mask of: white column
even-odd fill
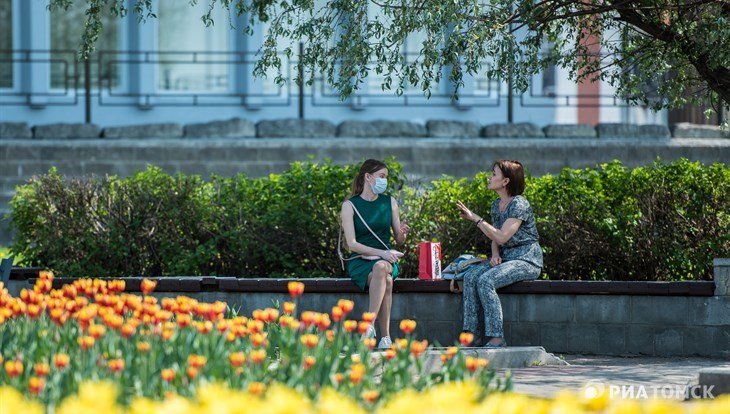
[[[138,95],[137,102],[140,109],[152,109],[153,103],[147,96],[157,91],[157,64],[153,62],[158,59],[157,52],[157,18],[148,18],[146,22],[138,22],[138,14],[132,11],[126,19],[128,23],[128,48],[129,54],[121,56],[122,60],[128,60],[138,62],[127,65],[130,93]],[[157,13],[157,4],[156,1],[153,5],[153,12]]]
[[[30,106],[36,108],[44,108],[48,100],[48,93],[50,89],[50,14],[46,8],[46,0],[24,0],[13,3],[20,16],[19,47],[26,52],[21,58],[31,60],[27,62],[23,62],[19,73],[21,93],[31,93]]]

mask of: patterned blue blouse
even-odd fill
[[[500,246],[500,255],[503,261],[518,260],[525,261],[539,267],[543,267],[543,255],[538,241],[539,237],[532,208],[527,200],[519,194],[513,198],[503,213],[499,209],[499,198],[495,199],[492,204],[491,209],[492,225],[500,230],[508,218],[515,218],[521,220],[522,223],[514,235],[504,244]]]

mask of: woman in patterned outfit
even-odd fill
[[[520,162],[512,160],[498,160],[492,166],[493,171],[488,180],[488,188],[495,191],[499,197],[492,202],[491,209],[492,225],[466,207],[461,201],[457,202],[457,206],[461,211],[461,217],[474,222],[477,228],[491,240],[491,261],[472,266],[464,275],[463,306],[464,304],[463,330],[474,334],[473,347],[481,343],[481,334],[478,330],[478,313],[481,306],[484,312],[485,334],[489,339],[485,346],[490,348],[507,346],[504,339],[502,309],[496,289],[524,280],[533,280],[539,277],[543,263],[542,251],[538,242],[538,234],[532,209],[527,200],[521,196],[525,188],[524,171]]]
[[[362,290],[369,288],[369,312],[375,313],[381,339],[377,348],[390,348],[392,344],[389,334],[393,281],[399,274],[398,262],[403,253],[391,249],[391,228],[398,244],[403,245],[409,229],[405,221],[400,222],[398,205],[394,198],[386,194],[388,170],[385,164],[376,160],[369,159],[364,162],[352,185],[351,192],[342,206],[341,218],[346,244],[351,253],[348,259],[348,274],[355,284]],[[371,325],[363,337],[376,337],[375,328]],[[357,214],[353,207],[357,208]]]

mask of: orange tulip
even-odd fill
[[[366,368],[364,364],[360,363],[352,365],[350,372],[350,381],[354,384],[359,384],[362,380],[364,376]]]
[[[288,288],[289,294],[294,298],[296,298],[301,297],[304,291],[304,284],[301,282],[298,282],[292,281],[288,283]]]
[[[391,348],[392,349],[389,349],[385,350],[384,355],[386,359],[386,360],[390,361],[390,360],[394,359],[397,354],[397,352],[396,350]]]
[[[364,321],[372,324],[375,320],[377,315],[373,312],[364,312],[362,315],[362,320]]]
[[[371,350],[375,348],[376,343],[376,339],[374,338],[364,338],[363,341],[364,345],[370,349]]]
[[[282,309],[285,314],[292,314],[294,311],[296,307],[296,306],[294,303],[290,302],[284,302],[282,306]]]
[[[161,372],[161,376],[162,380],[167,382],[171,382],[175,379],[176,375],[176,373],[174,369],[168,368],[170,369],[163,369]]]
[[[415,320],[411,320],[405,319],[407,320],[402,320],[400,324],[400,329],[406,334],[411,334],[415,329],[417,324]]]
[[[151,344],[147,342],[141,341],[139,342],[137,342],[136,346],[138,351],[144,353],[148,352],[151,348]]]
[[[27,315],[32,319],[37,319],[39,316],[41,312],[41,307],[36,304],[29,304],[27,307]]]
[[[251,351],[250,356],[252,362],[256,364],[259,364],[265,361],[267,355],[265,350],[261,349],[258,349]]]
[[[337,384],[341,384],[344,379],[344,374],[340,373],[336,373],[335,376],[335,380]]]
[[[119,372],[123,370],[125,366],[125,361],[122,359],[115,359],[108,361],[108,365],[109,369],[113,372]]]
[[[304,327],[308,327],[312,326],[315,322],[316,318],[316,313],[311,311],[306,311],[302,313],[301,318],[301,322],[306,326]]]
[[[344,312],[343,311],[340,307],[336,306],[332,308],[331,312],[332,316],[332,320],[336,322],[339,322],[342,318],[344,316]]]
[[[254,347],[259,347],[264,346],[267,342],[266,340],[267,334],[256,333],[249,336],[251,343]]]
[[[362,321],[358,323],[358,332],[362,335],[366,333],[371,325],[371,323],[369,322]]]
[[[157,281],[153,281],[148,279],[143,279],[140,286],[140,290],[141,290],[143,294],[148,294],[152,293],[155,289],[157,285]]]
[[[275,309],[271,308],[268,308],[264,310],[265,316],[265,322],[271,323],[275,322],[279,315],[279,311]]]
[[[248,392],[253,395],[259,396],[263,394],[266,388],[265,384],[264,384],[260,382],[253,382],[249,384],[248,388]]]
[[[350,333],[357,329],[358,323],[357,321],[353,320],[346,320],[343,325],[344,328],[346,332]]]
[[[133,326],[129,324],[125,324],[121,327],[120,331],[121,335],[126,338],[129,338],[136,333],[136,328]]]
[[[196,368],[192,366],[188,366],[190,367],[187,367],[186,372],[187,377],[192,380],[196,378],[198,375],[199,374],[199,370]]]
[[[362,394],[362,398],[369,403],[373,403],[377,400],[379,396],[379,392],[376,390],[367,390],[369,391],[364,391]]]
[[[34,366],[34,371],[36,376],[40,377],[44,377],[49,374],[50,370],[50,365],[46,363],[36,363]]]
[[[305,334],[300,337],[301,342],[308,348],[313,348],[317,346],[319,339],[317,335],[313,334]]]
[[[188,364],[193,367],[198,368],[202,368],[207,362],[207,357],[201,355],[191,354],[188,358]]]
[[[94,339],[98,339],[104,335],[106,331],[105,327],[102,325],[93,324],[89,326],[88,331],[89,335],[93,337]]]
[[[468,371],[472,373],[474,373],[477,369],[479,365],[478,360],[478,358],[477,358],[469,356],[465,358],[465,365]]]
[[[412,341],[410,346],[411,352],[415,357],[419,357],[426,349],[428,345],[428,341],[426,340],[422,340],[424,341]]]
[[[447,359],[452,359],[458,352],[458,348],[454,346],[452,346],[447,348],[445,355]]]
[[[36,395],[40,394],[43,390],[45,386],[45,380],[42,378],[35,377],[31,377],[29,380],[28,384],[28,388],[31,393],[35,395]]]
[[[338,307],[342,310],[344,314],[346,314],[350,312],[354,309],[354,302],[350,300],[340,299],[337,304]]]
[[[335,338],[335,332],[332,330],[327,330],[325,333],[326,337],[329,342],[333,342]]]
[[[304,359],[303,367],[304,369],[308,369],[315,365],[316,361],[315,357],[311,356],[306,356]]]
[[[331,321],[328,314],[324,313],[318,313],[315,318],[315,323],[320,330],[324,331],[328,329],[331,324]]]
[[[94,337],[90,336],[82,336],[77,338],[77,341],[83,350],[87,350],[92,346],[94,345],[95,341]]]
[[[246,360],[246,356],[244,352],[234,352],[229,355],[229,360],[232,366],[234,367],[238,367],[242,366],[245,362]]]
[[[57,369],[62,369],[66,367],[70,362],[70,357],[66,354],[61,353],[54,355],[53,359],[54,365]]]
[[[9,377],[13,378],[22,374],[23,372],[23,365],[21,361],[15,360],[9,360],[5,362],[5,370]]]
[[[197,330],[200,334],[207,334],[211,332],[213,328],[213,324],[211,321],[207,320],[205,321],[199,321],[195,323],[195,326]]]
[[[466,346],[470,344],[473,340],[474,339],[474,335],[472,333],[468,332],[462,332],[459,337],[459,341],[462,346]]]

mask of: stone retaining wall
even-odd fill
[[[611,123],[592,125],[571,125],[555,124],[540,128],[533,123],[495,124],[480,125],[474,122],[443,120],[431,120],[424,124],[406,121],[346,121],[337,125],[325,120],[280,119],[276,120],[263,120],[256,123],[240,118],[198,124],[165,123],[101,128],[94,124],[64,123],[30,126],[26,123],[0,122],[0,138],[18,139],[29,138],[39,139],[130,138],[291,138],[295,137],[308,138],[346,137],[359,138],[390,137],[428,137],[447,138],[472,137],[495,138],[625,138],[653,139],[682,138],[730,138],[730,131],[714,126],[679,123],[668,127],[664,125],[642,125]]]
[[[730,358],[730,296],[727,291],[730,280],[730,259],[715,259],[715,282],[577,282],[543,281],[521,282],[499,290],[504,316],[505,335],[509,343],[516,346],[541,345],[549,352],[612,355],[693,356]],[[391,333],[397,337],[400,319],[414,319],[418,321],[417,332],[419,336],[444,345],[453,343],[461,330],[462,310],[462,295],[450,293],[447,281],[432,281],[396,280],[391,325]],[[161,278],[155,295],[162,296],[188,295],[202,301],[223,300],[249,316],[254,309],[270,307],[274,301],[282,302],[290,299],[286,291],[287,280],[191,277],[187,278]],[[368,300],[367,294],[361,292],[347,279],[302,279],[306,286],[299,303],[300,309],[328,312],[341,297],[355,301],[355,316],[365,311]],[[15,270],[9,288],[16,296],[22,287],[31,286],[33,273],[22,274]],[[128,290],[139,290],[140,278],[126,280]],[[57,287],[64,280],[55,280]]]

